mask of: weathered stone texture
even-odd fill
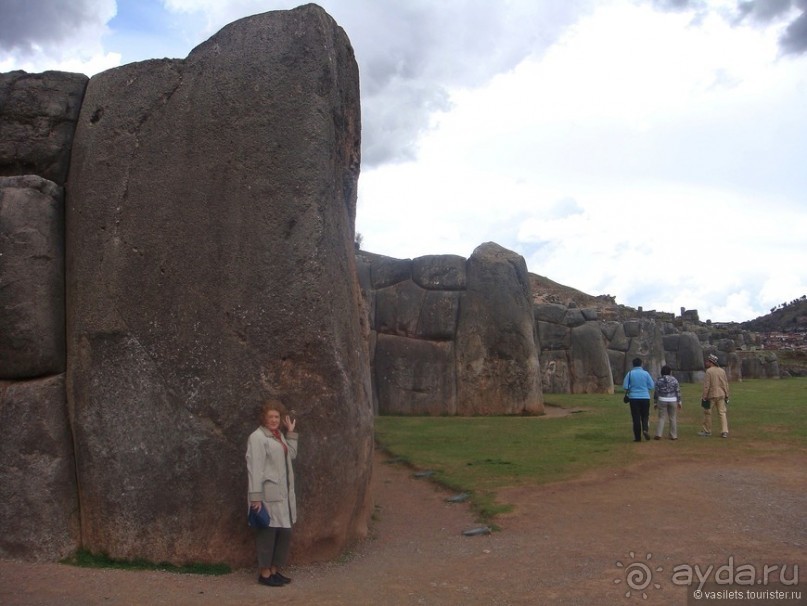
[[[416,336],[418,332],[418,326],[424,299],[427,291],[420,287],[410,280],[406,280],[376,291],[376,329],[381,332],[405,336]]]
[[[571,340],[572,382],[570,386],[571,393],[612,393],[614,386],[609,360],[600,328],[595,322],[588,322],[571,329]]]
[[[557,324],[540,321],[536,323],[538,341],[542,352],[557,350],[569,350],[571,346],[571,330],[563,324]]]
[[[63,189],[52,182],[33,175],[19,177],[0,177],[0,379],[24,379],[60,373],[65,371],[64,246]]]
[[[455,291],[427,291],[422,304],[418,325],[418,335],[424,338],[439,341],[453,340],[456,330],[458,319],[460,299],[460,293]]]
[[[766,378],[780,378],[780,371],[778,359],[775,353],[760,351],[754,352],[744,352],[739,354],[741,367],[741,373],[743,377]]]
[[[535,304],[534,307],[534,313],[536,322],[544,322],[554,324],[563,324],[567,311],[567,307],[564,305],[551,303]]]
[[[571,374],[568,357],[568,352],[564,350],[551,350],[549,351],[542,351],[540,359],[540,367],[542,383],[542,391],[545,393],[571,393]]]
[[[456,390],[454,366],[454,342],[440,342],[379,334],[375,352],[376,360],[374,369],[379,401],[383,403],[384,413],[391,414],[431,415],[435,416],[456,414]]]
[[[457,369],[457,412],[462,415],[485,414],[539,414],[543,412],[543,398],[538,356],[534,335],[535,328],[527,268],[523,257],[494,243],[479,245],[467,261],[467,288],[461,300],[456,343]]]
[[[153,561],[254,563],[253,538],[245,523],[245,445],[262,399],[279,395],[296,413],[301,439],[297,468],[299,513],[293,546],[295,561],[330,558],[367,531],[373,437],[367,330],[354,261],[354,226],[360,143],[359,76],[348,37],[319,6],[255,15],[229,25],[182,60],[145,61],[108,71],[91,78],[78,123],[69,178],[67,284],[70,361],[67,390],[77,441],[84,547],[116,557],[143,557]]]
[[[697,335],[691,332],[682,332],[679,336],[676,352],[676,365],[671,367],[676,370],[684,370],[691,371],[704,369],[704,355],[702,347]]]
[[[426,289],[449,290],[464,290],[466,286],[466,260],[462,257],[455,255],[428,255],[414,259],[412,266],[412,280],[421,287]]]
[[[36,561],[56,561],[68,556],[79,547],[79,518],[74,455],[67,415],[64,374],[30,381],[0,382],[0,507],[0,557]]]
[[[633,358],[641,358],[643,368],[651,374],[654,378],[660,376],[661,367],[665,364],[665,356],[661,331],[659,326],[652,320],[625,322],[625,334],[630,336],[630,344],[626,353],[625,366],[622,373],[623,377],[630,370]],[[622,383],[621,377],[618,384]]]
[[[412,275],[412,259],[397,259],[390,257],[369,253],[361,253],[371,262],[371,284],[374,289],[380,289],[411,279]]]
[[[543,408],[537,352],[525,263],[522,257],[491,243],[480,247],[470,261],[454,255],[431,255],[409,260],[398,260],[362,251],[357,255],[363,293],[373,319],[370,339],[373,365],[374,407],[381,414],[414,414],[445,415],[541,413]]]
[[[0,176],[37,175],[63,186],[67,176],[72,140],[88,77],[82,74],[53,71],[31,74],[21,71],[0,74]]]

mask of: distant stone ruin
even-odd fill
[[[527,268],[523,257],[494,243],[480,245],[468,260],[454,255],[438,255],[402,260],[366,253],[359,253],[360,280],[367,302],[370,318],[374,409],[382,414],[470,415],[485,414],[542,414],[543,404]]]
[[[465,266],[485,264],[486,251],[497,251],[496,256],[519,268],[525,263],[522,257],[491,242],[479,247],[469,260],[451,255],[396,259],[360,251],[358,263],[361,285],[369,306],[375,411],[384,414],[462,415],[467,414],[541,414],[531,393],[557,393],[613,393],[621,388],[623,378],[637,356],[652,376],[660,376],[661,367],[668,364],[680,382],[700,382],[703,378],[705,356],[715,354],[733,382],[749,378],[779,378],[777,354],[760,348],[760,335],[734,325],[726,326],[700,322],[697,310],[682,310],[681,316],[617,305],[612,297],[593,297],[578,293],[591,304],[584,307],[555,295],[535,292],[542,280],[536,275],[509,280],[506,272],[486,271],[490,278],[481,292],[500,303],[477,310],[466,301],[468,279]],[[462,319],[476,318],[477,324],[469,334],[483,335],[510,368],[495,385],[501,394],[510,392],[510,407],[474,408],[468,389],[463,397],[462,387],[474,384],[461,374],[464,342],[457,338]],[[523,346],[501,349],[501,343],[513,343],[511,336],[527,334],[522,296],[537,301],[532,304],[534,347],[539,363],[534,363],[532,347]],[[540,379],[540,388],[524,390],[536,371]],[[525,279],[534,291],[518,294]],[[486,393],[484,402],[496,401],[496,397]]]

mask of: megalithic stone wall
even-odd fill
[[[31,560],[54,561],[66,557],[80,546],[78,505],[73,443],[68,419],[65,391],[64,229],[64,185],[76,121],[88,79],[86,75],[52,71],[36,74],[19,71],[0,74],[0,496],[0,557]]]
[[[469,260],[456,255],[432,255],[402,260],[360,251],[358,257],[359,272],[372,326],[371,344],[375,409],[382,414],[462,415],[485,414],[542,414],[543,404],[529,288],[523,257],[494,243],[478,246]]]
[[[68,399],[75,433],[83,547],[115,557],[174,562],[227,562],[234,565],[254,565],[253,533],[246,526],[246,438],[257,425],[257,410],[266,397],[280,397],[296,414],[300,439],[296,469],[299,518],[293,543],[293,558],[299,562],[333,557],[367,531],[373,431],[366,323],[356,276],[353,245],[360,144],[359,78],[348,36],[321,8],[308,4],[295,10],[264,13],[230,24],[182,60],[146,61],[107,71],[90,79],[77,128],[68,183],[67,236]]]

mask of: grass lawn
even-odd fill
[[[498,513],[508,510],[508,504],[496,504],[496,490],[501,487],[525,484],[539,484],[571,478],[591,469],[631,465],[652,454],[653,443],[633,443],[629,406],[624,404],[621,390],[615,394],[545,394],[545,408],[560,407],[573,412],[564,416],[436,417],[381,416],[375,420],[376,441],[383,449],[416,469],[434,471],[433,480],[453,490],[471,492],[474,506],[481,520],[488,521]],[[732,394],[728,411],[730,440],[719,438],[719,418],[713,414],[713,437],[706,439],[697,436],[702,418],[700,403],[700,384],[682,384],[684,407],[679,413],[678,441],[674,444],[681,459],[715,455],[716,451],[735,456],[753,456],[778,452],[783,448],[807,450],[807,378],[746,380],[730,384]],[[651,434],[655,427],[657,417],[651,405]]]

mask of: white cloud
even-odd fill
[[[107,24],[116,14],[116,0],[78,0],[62,3],[46,0],[6,1],[0,7],[0,69],[7,71],[22,69],[31,72],[58,70],[91,73],[116,66],[121,59],[118,53],[104,51],[103,38],[108,32]]]
[[[691,13],[665,14],[628,2],[615,2],[578,21],[545,53],[535,53],[482,87],[452,88],[450,109],[436,116],[433,129],[419,139],[418,161],[403,171],[386,166],[362,174],[359,225],[367,249],[404,257],[426,254],[422,242],[436,242],[422,230],[452,235],[438,240],[444,248],[429,251],[468,255],[477,244],[490,238],[525,255],[530,270],[593,294],[613,294],[622,303],[677,312],[682,307],[699,308],[703,316],[719,320],[740,320],[762,314],[766,297],[762,293],[771,260],[784,252],[806,262],[799,244],[781,233],[800,235],[806,228],[802,193],[807,183],[799,166],[805,150],[800,102],[805,84],[803,62],[778,58],[777,30],[732,26],[713,14],[693,26]],[[721,271],[713,271],[703,256],[708,249],[720,258]],[[804,288],[804,272],[790,268],[797,288]],[[378,215],[396,218],[379,230]],[[571,199],[573,213],[557,212]]]

